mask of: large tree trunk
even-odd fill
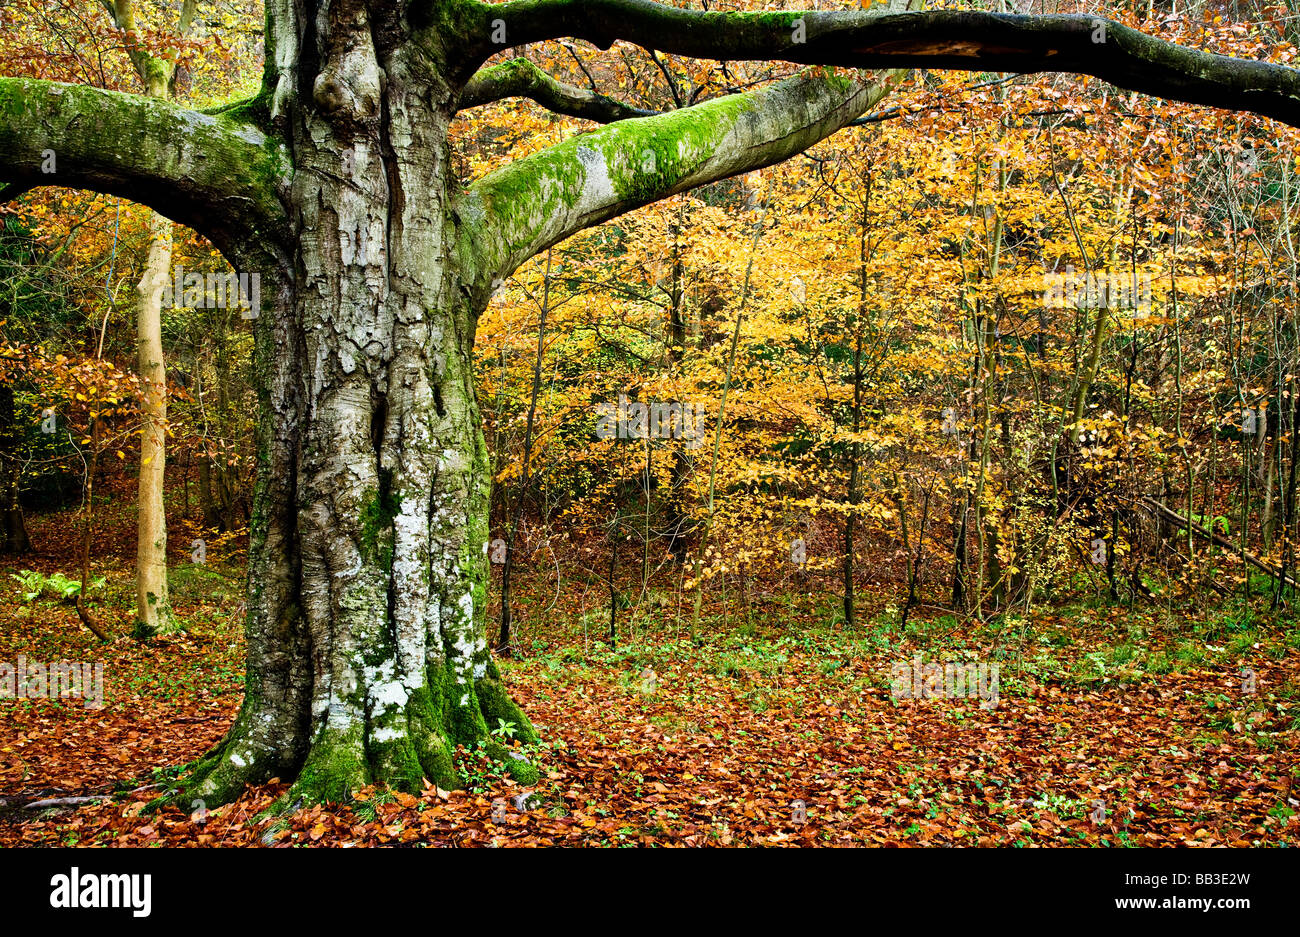
[[[136,567],[137,611],[136,633],[140,638],[174,630],[175,622],[169,599],[167,575],[167,535],[164,497],[167,402],[166,374],[161,335],[161,296],[170,272],[172,249],[171,221],[155,213],[151,219],[152,239],[138,290],[137,317],[137,371],[143,384],[140,462],[137,495],[137,563]]]
[[[313,25],[331,34],[305,40],[331,52],[303,92],[317,107],[293,109],[289,126],[296,167],[291,200],[298,208],[294,276],[258,346],[267,392],[250,568],[250,617],[246,701],[224,742],[186,785],[195,797],[227,797],[247,781],[297,775],[297,791],[313,798],[339,799],[374,781],[417,791],[425,779],[453,787],[452,747],[487,740],[500,719],[515,725],[517,738],[536,740],[531,724],[504,692],[485,640],[488,480],[487,453],[474,391],[471,353],[475,322],[488,297],[461,268],[474,262],[448,208],[447,109],[430,106],[455,100],[449,87],[422,88],[410,74],[429,65],[413,46],[375,49],[363,9]],[[521,780],[536,779],[535,769],[508,758],[505,765]]]

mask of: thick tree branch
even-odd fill
[[[733,95],[652,117],[622,121],[579,136],[512,163],[480,179],[454,206],[478,257],[485,258],[486,269],[477,270],[479,280],[504,277],[527,258],[581,230],[638,207],[688,189],[780,162],[810,147],[861,115],[887,94],[903,73],[890,71],[865,83],[837,77],[800,76],[745,94]]]
[[[505,47],[564,37],[580,38],[606,48],[618,39],[669,53],[718,60],[782,60],[797,63],[873,68],[902,67],[1021,73],[1058,72],[1091,75],[1125,89],[1179,101],[1254,112],[1300,127],[1300,70],[1188,49],[1111,21],[1087,15],[1026,16],[961,11],[721,13],[679,9],[646,0],[516,0],[500,5],[479,5],[480,24],[474,51],[485,58]]]
[[[462,91],[459,107],[464,110],[511,97],[527,97],[556,113],[606,123],[638,117],[652,116],[655,112],[629,106],[604,95],[558,81],[527,59],[518,58],[482,70],[474,76]]]
[[[122,196],[147,206],[204,234],[229,257],[246,256],[253,250],[281,256],[288,239],[288,217],[281,199],[288,187],[289,163],[287,151],[256,129],[230,119],[197,113],[156,99],[74,85],[26,79],[0,78],[0,171],[11,186],[59,185]]]

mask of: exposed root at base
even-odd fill
[[[170,802],[184,809],[210,808],[236,799],[249,784],[264,783],[278,776],[293,781],[283,803],[348,802],[356,791],[372,784],[412,793],[422,791],[426,781],[448,790],[462,786],[453,761],[454,747],[484,743],[485,749],[517,783],[527,786],[537,783],[538,769],[492,738],[490,728],[505,723],[513,726],[515,738],[528,744],[538,741],[537,733],[520,708],[508,696],[493,664],[488,674],[470,686],[455,683],[441,672],[441,682],[411,692],[404,707],[390,707],[382,713],[370,713],[366,718],[344,720],[332,715],[316,723],[315,736],[307,746],[295,740],[285,740],[280,751],[268,751],[249,743],[248,727],[258,714],[245,707],[222,742],[190,767],[173,791],[149,804],[151,809]],[[296,773],[276,770],[286,762],[285,750],[302,749]]]

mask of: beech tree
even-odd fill
[[[267,0],[265,74],[257,97],[204,114],[155,98],[33,80],[0,79],[1,200],[43,183],[78,187],[131,198],[205,234],[238,270],[261,275],[262,308],[254,323],[259,390],[258,483],[249,550],[246,701],[226,737],[181,782],[180,795],[218,803],[271,776],[295,780],[295,796],[336,800],[373,781],[416,790],[426,779],[451,786],[453,746],[490,739],[488,728],[504,718],[528,741],[537,735],[502,685],[485,639],[488,472],[471,366],[476,321],[497,285],[522,262],[579,231],[672,194],[788,159],[865,115],[913,68],[1087,74],[1131,90],[1187,102],[1248,110],[1300,127],[1300,71],[1183,48],[1092,16],[1025,16],[962,12],[699,13],[642,0]],[[486,65],[509,48],[569,37],[607,48],[618,39],[670,54],[717,60],[765,60],[885,71],[836,74],[818,66],[761,88],[654,115],[557,81],[523,60]],[[508,96],[528,96],[557,112],[606,125],[466,182],[453,176],[447,128],[460,110]],[[532,766],[505,759],[518,780],[535,779]],[[57,152],[57,173],[42,173],[43,151]]]

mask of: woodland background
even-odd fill
[[[173,629],[133,638],[140,416],[133,298],[151,241],[150,211],[113,198],[45,187],[0,205],[0,505],[4,519],[0,658],[107,660],[109,705],[98,713],[67,702],[6,701],[0,737],[0,842],[342,843],[881,843],[1296,844],[1299,636],[1294,617],[1300,450],[1297,131],[1261,118],[1164,102],[1074,77],[917,73],[862,122],[788,163],[671,198],[555,246],[506,281],[478,325],[479,394],[493,466],[491,637],[510,611],[503,666],[517,699],[542,731],[543,780],[530,795],[462,752],[466,790],[413,796],[364,791],[353,804],[264,816],[276,784],[214,812],[141,814],[153,770],[196,759],[229,725],[242,691],[243,554],[252,493],[254,390],[249,326],[237,308],[162,308],[168,399],[166,502]],[[10,0],[0,3],[0,72],[139,92],[126,37],[95,2]],[[700,63],[622,45],[551,44],[515,49],[555,76],[659,112],[788,75],[790,65]],[[253,1],[200,2],[190,36],[175,37],[172,4],[138,2],[136,41],[177,63],[176,99],[198,108],[253,95],[261,78],[261,6]],[[1289,3],[1105,3],[1104,14],[1189,46],[1294,65],[1300,15]],[[475,108],[456,122],[454,159],[466,179],[584,129],[525,101]],[[1001,705],[891,699],[888,668],[912,657],[999,664]],[[600,422],[621,399],[702,414],[694,432],[611,433]],[[176,225],[172,265],[188,271],[229,272],[212,245]],[[1054,282],[1136,281],[1139,301],[1049,295]],[[44,797],[102,799],[45,812],[24,805]],[[1093,10],[1035,0],[1023,12]]]

